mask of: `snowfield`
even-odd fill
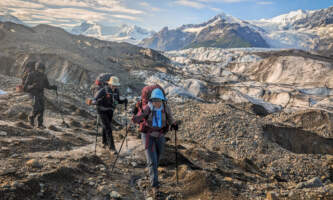
[[[215,95],[220,99],[239,103],[246,102],[262,106],[270,113],[279,111],[282,109],[303,109],[309,107],[314,107],[326,110],[333,110],[333,105],[329,100],[333,94],[333,81],[329,78],[333,76],[333,63],[329,62],[293,54],[290,50],[290,56],[278,56],[289,50],[283,49],[241,48],[230,49],[208,48],[196,48],[185,50],[164,52],[164,55],[170,59],[172,67],[179,73],[173,74],[168,74],[160,72],[136,71],[131,71],[133,76],[139,78],[144,79],[146,84],[152,84],[157,83],[164,87],[169,97],[186,98],[195,99],[202,102],[207,96],[212,95],[214,89]],[[268,57],[261,57],[262,53],[268,55]]]

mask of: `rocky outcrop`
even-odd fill
[[[294,23],[293,21],[292,27],[296,29],[306,28],[310,28],[309,29],[321,26],[326,26],[332,24],[333,24],[333,6],[326,9],[324,9],[318,10],[310,14],[304,18],[297,20]]]
[[[103,41],[83,36],[75,36],[68,33],[62,29],[46,25],[41,25],[31,28],[8,22],[4,23],[0,22],[1,57],[4,58],[0,60],[1,69],[1,73],[12,76],[20,76],[22,71],[22,67],[28,60],[35,60],[44,62],[47,68],[46,72],[51,79],[65,83],[69,83],[85,87],[90,85],[98,73],[105,72],[111,72],[120,77],[123,84],[127,84],[128,72],[134,69],[156,70],[156,66],[162,67],[167,69],[169,66],[169,60],[164,56],[153,50],[145,49],[126,43],[120,43]]]

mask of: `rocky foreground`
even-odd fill
[[[176,184],[174,133],[169,131],[165,156],[162,160],[159,168],[161,183],[161,199],[323,199],[333,199],[333,114],[324,110],[308,109],[295,112],[283,111],[273,114],[265,113],[262,107],[248,103],[234,103],[223,101],[213,104],[188,101],[179,103],[170,99],[176,120],[182,120],[181,128],[178,132],[178,166],[179,184]],[[117,165],[112,173],[112,165],[115,157],[102,148],[100,135],[95,155],[96,124],[93,109],[85,106],[83,102],[86,95],[78,90],[72,93],[69,86],[60,86],[60,107],[66,123],[62,121],[56,96],[52,91],[46,93],[47,98],[45,118],[45,125],[49,128],[44,130],[34,129],[28,125],[27,116],[30,109],[30,100],[27,94],[14,92],[13,88],[20,81],[12,77],[0,76],[0,89],[8,93],[0,95],[0,199],[119,199],[150,199],[148,181],[145,171],[145,160],[141,143],[135,128],[131,125],[128,138],[123,147]],[[126,132],[125,125],[126,114],[120,106],[114,122],[114,132],[118,150]],[[127,119],[131,118],[128,112]]]

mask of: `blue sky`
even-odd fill
[[[333,6],[333,0],[0,0],[0,12],[5,13],[9,13],[17,17],[26,23],[32,25],[36,25],[41,23],[61,26],[65,28],[69,28],[85,20],[94,21],[104,25],[129,24],[134,24],[157,31],[166,26],[170,28],[175,28],[183,24],[194,24],[201,23],[210,19],[216,15],[223,12],[244,20],[252,20],[264,18],[270,18],[296,10],[300,9],[307,10],[316,10]]]

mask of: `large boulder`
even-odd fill
[[[208,94],[207,86],[205,82],[195,79],[187,79],[184,84],[184,88],[190,92],[193,96],[202,98],[203,97]]]

